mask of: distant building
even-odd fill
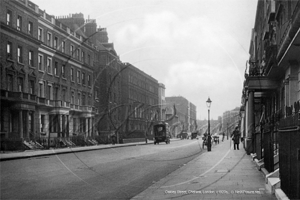
[[[175,105],[176,109],[176,114],[178,118],[175,120],[179,120],[178,121],[174,121],[174,119],[170,125],[175,124],[180,127],[179,131],[184,131],[191,132],[197,129],[196,120],[196,106],[190,102],[185,98],[181,96],[175,96],[173,97],[166,97],[166,103],[167,105],[166,110],[167,116],[169,116],[174,112],[173,105]],[[175,133],[178,134],[178,132]]]
[[[124,138],[143,138],[147,137],[152,138],[151,135],[152,131],[151,126],[151,121],[158,121],[160,117],[160,112],[159,95],[158,91],[159,85],[158,81],[149,75],[129,63],[124,63],[122,75],[122,103],[124,106],[125,112],[122,113],[122,120],[126,120],[126,123],[123,124],[122,130]]]
[[[165,93],[165,89],[166,89],[164,84],[163,83],[159,83],[158,91],[159,95],[158,96],[159,100],[159,104],[160,110],[159,120],[166,120],[166,104]]]
[[[236,108],[232,110],[226,111],[223,113],[222,122],[222,132],[223,132],[230,137],[231,134],[236,126],[239,125],[240,117],[240,109],[241,108],[237,107]]]

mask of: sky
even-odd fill
[[[256,13],[257,0],[83,0],[32,0],[40,9],[45,10],[48,14],[58,16],[65,16],[76,13],[83,13],[85,18],[96,19],[99,27],[107,28],[109,42],[114,44],[115,49],[122,62],[129,62],[165,85],[165,96],[182,96],[192,103],[197,107],[197,119],[202,120],[208,118],[208,109],[205,103],[209,96],[212,101],[210,112],[210,119],[216,119],[226,111],[241,105],[241,100],[246,62],[249,58],[249,50],[251,35]]]

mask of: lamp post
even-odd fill
[[[208,96],[208,100],[206,102],[208,109],[208,138],[207,147],[207,151],[211,151],[211,141],[210,126],[210,110],[211,102],[212,102]]]

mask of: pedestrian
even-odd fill
[[[234,143],[234,150],[237,150],[235,149],[239,150],[240,134],[238,127],[237,125],[235,128],[235,129],[231,135],[232,139]]]
[[[112,145],[115,145],[116,141],[116,136],[117,135],[113,134],[112,133],[111,138]]]
[[[224,140],[225,136],[225,132],[223,132],[222,134],[223,138],[222,136],[222,143]]]

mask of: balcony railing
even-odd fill
[[[70,103],[65,101],[59,100],[53,100],[55,107],[59,107],[70,108]]]
[[[66,106],[67,104],[70,109],[71,107],[71,110],[83,111],[87,111],[96,113],[96,114],[98,113],[98,109],[94,107],[89,105],[83,105],[85,106],[76,105],[68,102],[64,102],[67,103]]]
[[[62,107],[62,101],[60,100],[54,100],[54,103],[55,107]]]
[[[47,99],[46,102],[47,105],[50,106],[54,106],[55,105],[55,101],[53,100],[51,100]]]
[[[28,99],[29,96],[28,93],[23,93],[23,95],[22,99]]]
[[[19,92],[14,92],[5,90],[1,90],[1,97],[9,98],[15,100],[27,101],[36,102],[36,95],[27,93]]]
[[[90,106],[80,106],[80,110],[85,111],[92,111],[92,107]]]
[[[38,104],[46,104],[46,99],[42,97],[38,97],[37,100],[38,98]]]
[[[262,70],[259,64],[257,63],[259,62],[250,62],[249,75],[250,76],[262,76]]]

